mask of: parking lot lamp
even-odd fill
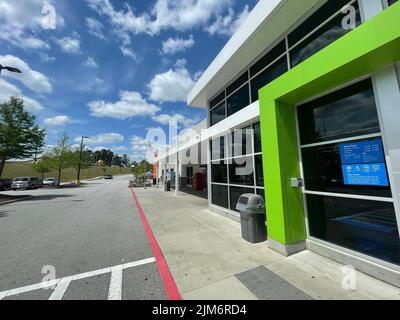
[[[14,67],[4,66],[0,64],[0,75],[2,70],[6,70],[10,72],[18,73],[22,73],[20,69],[19,71],[19,69]]]
[[[84,136],[83,135],[81,139],[80,150],[79,158],[78,169],[76,185],[79,186],[80,186],[80,176],[81,166],[83,151],[83,143],[84,139],[89,139],[89,137]]]

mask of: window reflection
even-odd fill
[[[301,106],[298,108],[299,120],[299,124],[301,132],[301,144],[303,145],[343,138],[380,132],[379,120],[377,112],[371,80],[369,79],[356,84],[323,97]]]
[[[288,71],[288,65],[286,56],[285,56],[279,60],[267,69],[265,70],[251,81],[252,101],[253,103],[259,99],[259,90],[277,78],[284,73]]]
[[[343,28],[342,23],[344,16],[343,14],[339,14],[339,15],[326,24],[306,39],[299,45],[293,49],[290,53],[291,61],[291,66],[294,67],[305,60],[324,48],[352,30]],[[357,19],[356,26],[361,25],[361,18],[358,7],[355,2],[354,6],[355,6],[357,10]]]
[[[227,109],[228,117],[234,114],[242,109],[246,107],[250,104],[249,89],[249,88],[248,84],[247,84],[236,92],[231,96],[227,99]]]
[[[225,106],[225,102],[222,102],[222,103],[210,111],[210,125],[212,126],[218,123],[226,118]]]
[[[228,202],[228,187],[226,186],[216,185],[212,185],[212,202],[213,204],[224,208],[229,209]]]
[[[212,172],[211,171],[212,182],[217,183],[226,183],[228,182],[227,177],[227,164],[223,161],[219,161],[217,162],[213,162],[211,166]]]
[[[311,236],[362,253],[396,264],[400,264],[400,243],[395,213],[393,203],[331,197],[312,195],[307,195],[307,202],[310,232]]]
[[[241,158],[237,158],[230,160],[229,169],[229,180],[231,184],[246,185],[254,185],[254,176],[253,157],[243,157]]]
[[[236,208],[237,203],[241,195],[251,193],[249,194],[254,194],[254,189],[252,188],[231,187],[229,188],[230,192],[230,210],[239,212]]]

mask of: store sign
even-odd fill
[[[367,141],[341,144],[340,149],[341,162],[345,185],[374,186],[388,187],[389,185],[382,142],[381,138]]]

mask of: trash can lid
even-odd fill
[[[237,210],[242,211],[247,210],[254,211],[254,209],[265,209],[265,203],[263,197],[259,195],[253,194],[244,194],[240,196],[238,201],[236,207]]]

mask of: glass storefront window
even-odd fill
[[[390,186],[347,185],[345,185],[343,169],[344,171],[346,165],[342,162],[339,147],[340,149],[340,144],[330,144],[320,146],[303,148],[302,151],[303,165],[305,180],[305,185],[307,190],[314,191],[371,196],[384,197],[392,197]],[[355,143],[373,140],[360,140],[353,143]],[[361,162],[360,164],[360,169],[364,170]],[[386,168],[383,174],[387,176]],[[370,170],[371,166],[368,166],[367,170]]]
[[[229,180],[230,184],[247,185],[254,186],[254,176],[253,157],[250,156],[246,157],[237,158],[230,160],[229,169]]]
[[[225,157],[225,138],[226,137],[222,136],[221,137],[214,139],[210,141],[211,155],[211,159],[213,160],[217,160],[224,159]]]
[[[288,71],[288,65],[286,55],[280,59],[253,79],[251,81],[252,102],[259,100],[259,90],[283,74]]]
[[[279,58],[286,51],[286,47],[285,40],[283,40],[272,49],[253,65],[250,69],[250,73],[251,77],[255,76],[258,73],[273,62],[275,60]]]
[[[253,154],[252,145],[252,130],[251,126],[245,128],[241,129],[235,130],[228,136],[228,141],[229,157],[236,157],[244,155]]]
[[[212,204],[216,205],[223,208],[229,209],[228,198],[228,188],[227,186],[215,185],[214,184],[211,186],[212,190]]]
[[[300,131],[301,143],[303,145],[356,136],[376,133],[380,132],[379,120],[377,112],[371,80],[368,79],[303,105],[298,108],[298,114]]]
[[[211,167],[211,176],[212,182],[217,183],[226,183],[228,182],[227,175],[227,164],[222,161],[218,161],[216,162],[212,162]]]
[[[210,109],[211,109],[220,104],[225,98],[225,90],[221,93],[210,102]]]
[[[226,92],[227,96],[228,96],[236,90],[246,82],[248,81],[248,71],[247,71],[243,74],[228,87],[227,86]]]
[[[262,151],[261,133],[260,123],[259,122],[253,125],[254,135],[254,152],[257,153],[261,153]]]
[[[234,114],[242,109],[246,107],[250,104],[249,90],[249,86],[248,83],[245,85],[240,89],[228,98],[227,99],[227,115],[228,117]]]
[[[342,22],[345,17],[345,14],[339,14],[305,39],[298,45],[290,51],[291,66],[294,67],[335,41],[352,30],[344,28]],[[329,1],[294,31],[288,36],[289,42],[289,46],[291,47],[317,28],[328,19],[341,10],[350,1],[336,0],[334,1]],[[361,16],[357,1],[352,4],[355,8],[357,13],[356,26],[361,25]]]
[[[236,203],[240,195],[244,193],[254,193],[256,192],[264,197],[264,191],[261,147],[261,134],[260,123],[256,123],[244,128],[237,130],[237,141],[232,139],[234,136],[232,132],[224,136],[218,137],[210,141],[211,155],[212,158],[210,166],[211,178],[211,185],[216,187],[213,194],[214,198],[211,202],[215,205],[235,211]],[[226,205],[224,201],[216,199],[221,193],[225,193],[227,189],[231,197],[231,201]],[[233,142],[237,143],[238,151],[245,154],[233,157]],[[226,187],[222,189],[215,186]],[[212,149],[216,149],[213,154]]]
[[[254,194],[254,190],[253,188],[237,187],[231,187],[229,188],[230,192],[230,210],[239,212],[236,208],[237,203],[241,195],[249,193],[252,194]]]
[[[256,155],[255,158],[255,165],[256,181],[256,185],[260,187],[264,187],[263,169],[262,156],[263,155]]]
[[[210,126],[212,126],[220,122],[226,118],[225,101],[210,111]]]
[[[307,195],[308,216],[310,232],[311,236],[364,254],[396,264],[400,264],[400,243],[395,213],[393,203],[331,197],[312,195]]]

